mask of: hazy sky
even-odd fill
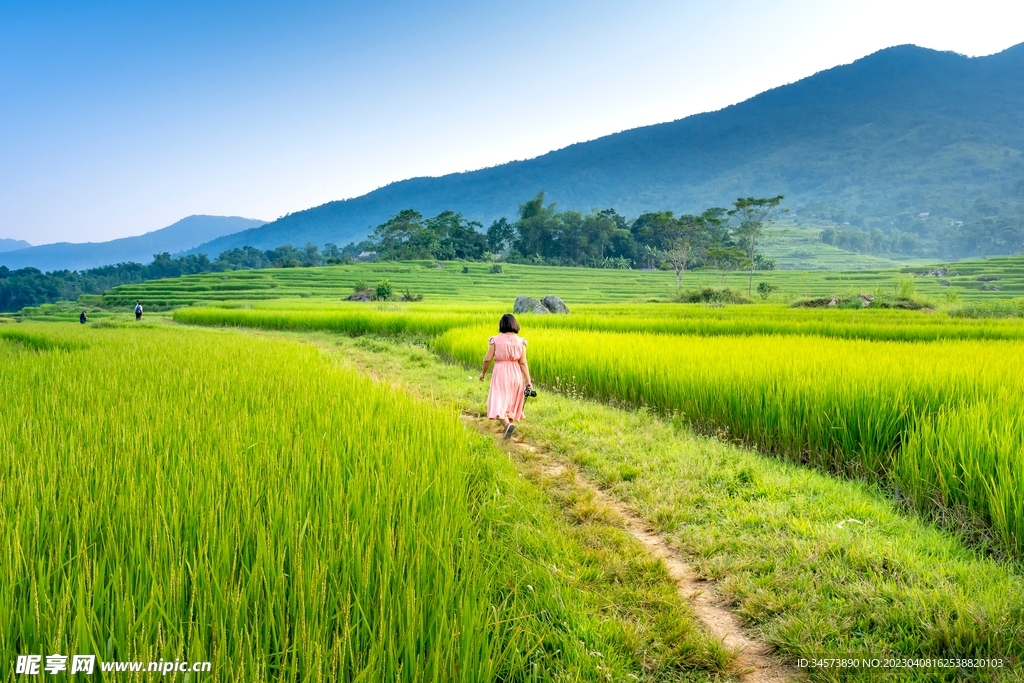
[[[468,1],[249,2],[0,0],[0,236],[33,242],[95,241],[148,232],[195,213],[248,216],[270,220],[289,212],[361,194],[398,179],[466,170],[529,157],[616,131],[715,109],[892,45],[909,43],[976,56],[995,53],[1024,40],[1023,1],[786,0]]]

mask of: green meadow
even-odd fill
[[[673,273],[537,266],[407,262],[229,272],[119,286],[100,297],[30,309],[0,322],[0,573],[0,645],[7,652],[79,650],[106,659],[209,659],[214,680],[604,680],[687,681],[746,680],[740,654],[719,641],[658,558],[645,549],[616,510],[627,510],[667,543],[780,666],[815,657],[998,660],[998,665],[917,666],[885,672],[849,668],[804,670],[809,680],[1012,681],[1024,674],[1024,425],[1021,419],[1024,343],[1024,258],[870,270],[756,272],[753,281],[777,288],[749,303],[676,303]],[[562,296],[572,313],[519,316],[539,397],[530,400],[513,449],[478,428],[487,388],[476,380],[487,339],[518,294]],[[684,275],[683,288],[747,291],[748,274],[699,271]],[[383,280],[422,301],[344,302],[357,285],[371,287]],[[140,324],[127,313],[137,298],[148,307]]]

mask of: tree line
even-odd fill
[[[672,211],[647,212],[630,221],[614,209],[596,210],[586,213],[571,210],[558,211],[554,203],[546,204],[543,192],[519,206],[517,220],[497,219],[484,232],[481,224],[448,210],[428,219],[411,208],[400,212],[374,230],[372,241],[379,258],[390,260],[425,259],[450,260],[488,260],[500,255],[505,262],[544,265],[616,268],[664,268],[676,271],[677,287],[685,270],[704,267],[728,270],[746,269],[752,271],[774,268],[774,263],[759,251],[765,230],[784,209],[780,208],[783,197],[737,199],[730,208],[712,207],[700,214],[674,215]]]
[[[666,269],[675,271],[677,290],[684,271],[705,266],[723,270],[750,270],[752,287],[753,270],[775,268],[759,249],[763,232],[779,213],[783,197],[738,199],[730,208],[713,207],[698,215],[674,215],[672,211],[649,212],[629,221],[612,208],[588,212],[558,211],[554,203],[546,204],[543,191],[520,206],[516,220],[497,219],[484,231],[482,224],[449,210],[427,219],[413,209],[403,210],[375,229],[370,239],[340,247],[330,242],[321,247],[309,242],[302,248],[286,245],[267,250],[247,246],[225,251],[212,261],[204,254],[173,257],[168,253],[156,254],[150,264],[127,262],[80,271],[63,270],[44,273],[34,267],[13,270],[0,265],[0,311],[16,311],[25,307],[60,301],[74,301],[82,294],[101,294],[114,286],[192,274],[251,269],[305,267],[347,263],[359,259],[408,260],[412,259],[461,260],[492,260],[539,265]]]
[[[801,214],[835,224],[820,231],[820,241],[848,251],[871,254],[955,259],[1018,254],[1024,251],[1024,209],[1008,201],[994,202],[979,198],[959,213],[959,219],[952,219],[946,214],[901,212],[885,220],[869,219],[820,203],[812,203],[803,207]],[[1024,196],[1024,180],[1015,191],[1018,196]]]
[[[373,248],[371,243],[365,242],[340,248],[328,242],[321,251],[319,245],[307,244],[303,249],[287,245],[266,251],[247,246],[223,252],[212,262],[206,254],[187,255],[175,258],[166,252],[154,255],[154,260],[148,264],[128,262],[94,268],[82,271],[60,270],[46,273],[31,267],[15,270],[0,265],[0,311],[14,312],[25,307],[60,301],[74,301],[82,294],[100,294],[118,285],[139,283],[149,280],[178,277],[184,275],[249,269],[306,267],[348,262],[364,250]]]

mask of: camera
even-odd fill
[[[533,397],[537,397],[537,392],[529,386],[524,389],[524,397],[526,398]]]

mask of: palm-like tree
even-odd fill
[[[656,247],[653,247],[649,245],[644,245],[642,253],[643,257],[646,262],[648,267],[653,269],[661,254],[660,250]]]

